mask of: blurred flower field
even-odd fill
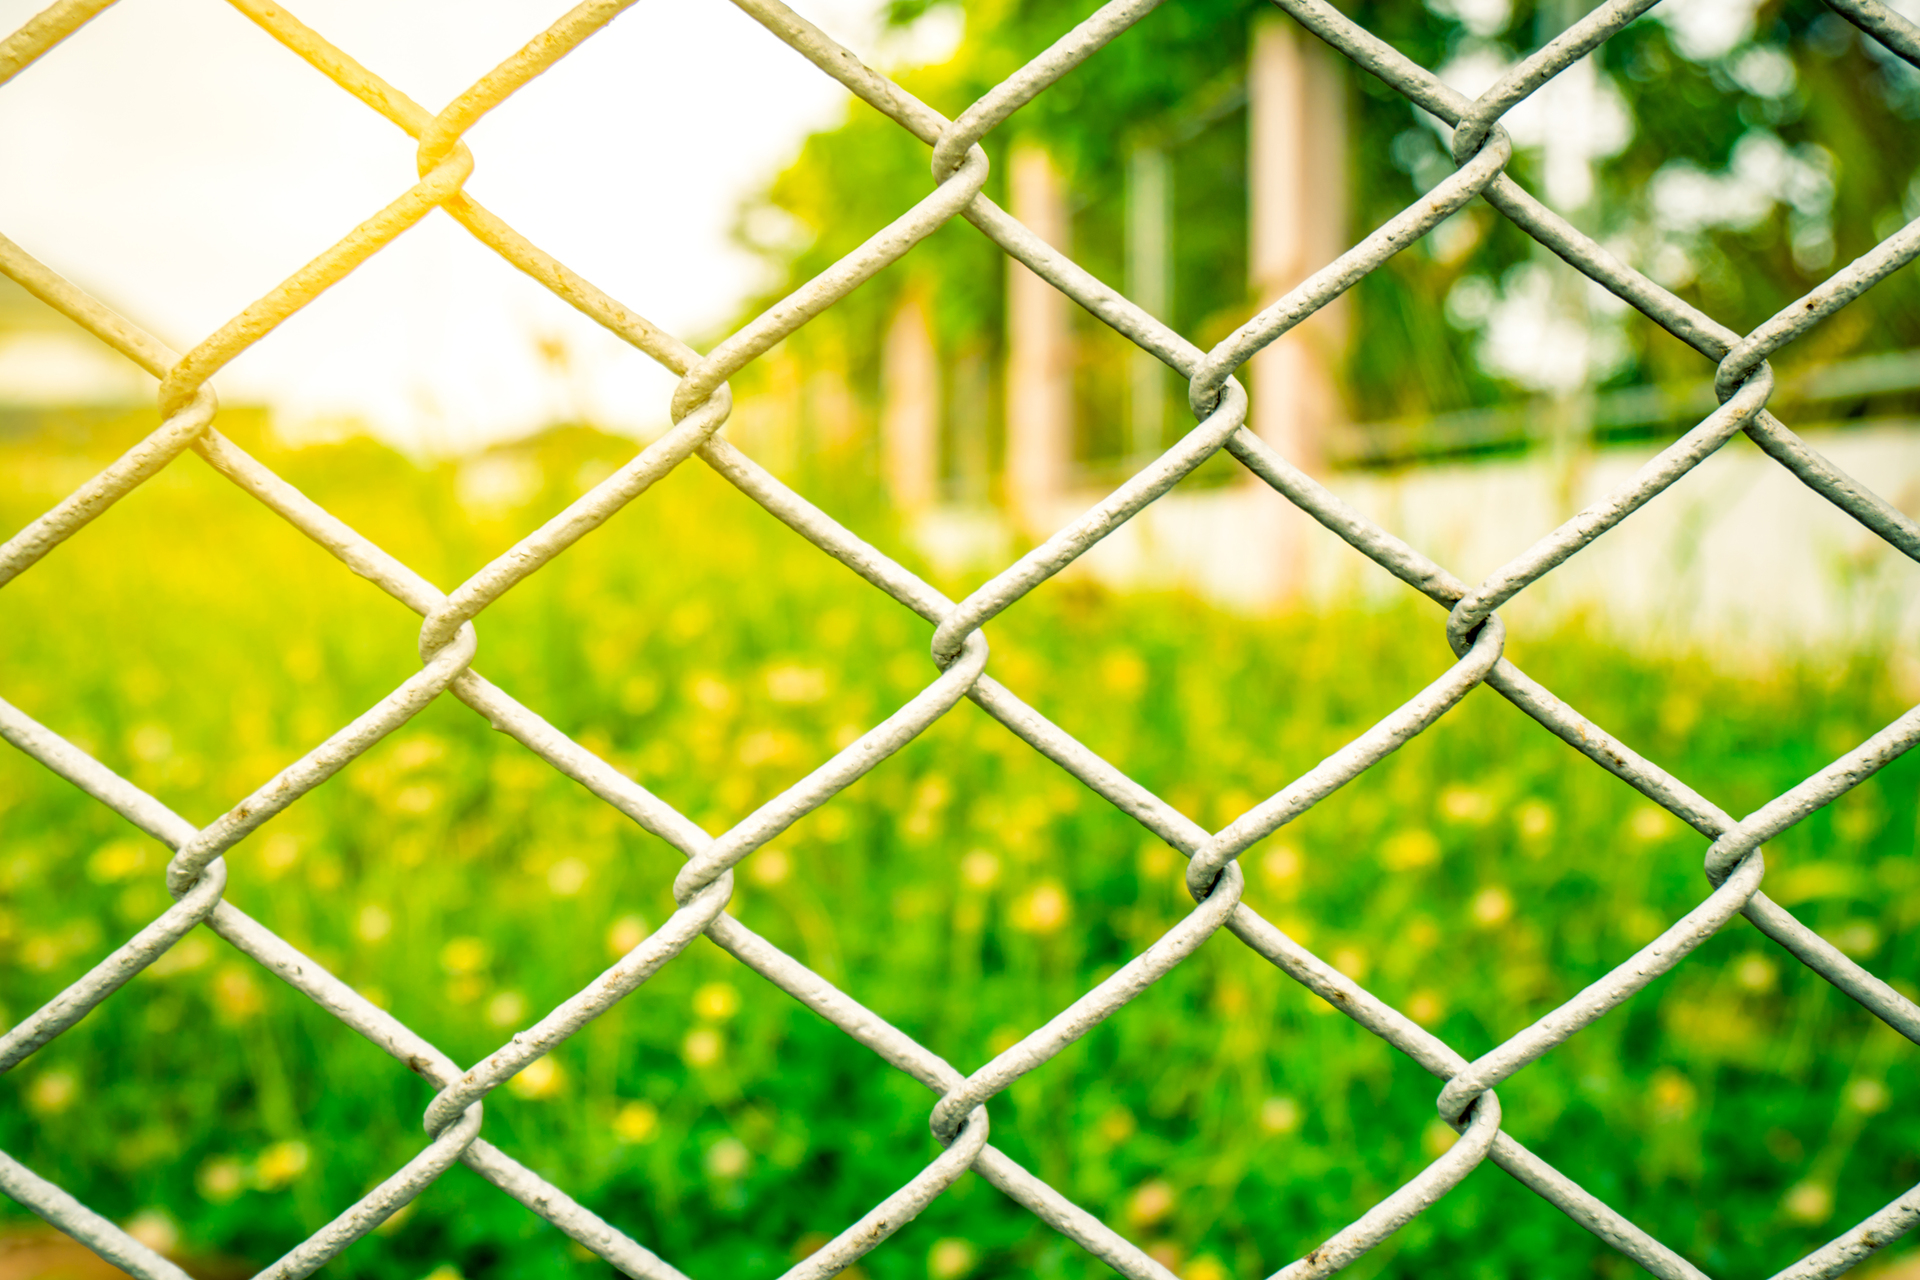
[[[1703,841],[1482,689],[1427,734],[1246,856],[1250,903],[1470,1056],[1509,1035],[1604,971],[1704,896]],[[929,682],[929,629],[692,463],[482,616],[477,669],[716,833]],[[1178,857],[964,701],[920,740],[742,866],[732,912],[964,1069],[1031,1030],[1170,926],[1187,904]],[[448,697],[230,853],[230,897],[463,1062],[475,1060],[595,975],[668,915],[678,857]],[[1262,1276],[1307,1251],[1445,1147],[1433,1080],[1222,934],[1154,990],[993,1104],[994,1142],[1192,1280]],[[0,594],[0,694],[202,823],[416,670],[417,620],[188,456]],[[1510,1131],[1713,1274],[1769,1274],[1920,1180],[1916,1053],[1738,920],[1668,978],[1500,1089]],[[695,1278],[777,1276],[930,1160],[930,1095],[702,940],[617,1009],[488,1100],[486,1135]],[[0,1083],[0,1146],[102,1211],[189,1255],[268,1262],[418,1150],[429,1086],[203,931]],[[1287,782],[1444,669],[1442,616],[1429,605],[1244,619],[1172,595],[1117,596],[1066,578],[991,625],[994,675],[1184,811],[1215,827]],[[1515,628],[1509,653],[1563,696],[1735,813],[1747,811],[1856,743],[1903,707],[1882,654],[1743,672],[1606,645],[1596,627]],[[0,752],[0,1022],[17,1021],[165,906],[163,849],[23,756]],[[583,431],[425,469],[361,441],[274,455],[281,473],[442,586],[454,584],[609,469],[630,447]],[[1917,967],[1916,765],[1903,760],[1769,848],[1768,891],[1902,989]],[[1631,1275],[1631,1265],[1490,1165],[1349,1273],[1478,1277]],[[461,1167],[328,1269],[340,1277],[606,1275],[610,1269]],[[869,1279],[1094,1275],[1105,1270],[972,1177],[858,1266]],[[0,441],[0,529],[17,529],[105,459],[84,445]],[[826,504],[886,548],[901,544],[883,514],[852,498]]]

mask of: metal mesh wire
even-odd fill
[[[274,3],[231,3],[312,67],[418,140],[419,182],[184,356],[175,353],[0,237],[0,270],[160,379],[161,427],[0,547],[2,586],[189,449],[360,574],[420,614],[422,670],[209,826],[197,827],[14,707],[0,701],[0,736],[175,850],[166,877],[176,904],[0,1040],[0,1072],[49,1043],[198,926],[218,934],[437,1087],[419,1154],[260,1274],[285,1280],[309,1274],[395,1213],[458,1160],[630,1276],[682,1280],[682,1272],[481,1137],[483,1098],[645,982],[701,934],[937,1095],[930,1125],[945,1150],[906,1184],[786,1274],[793,1280],[831,1276],[880,1244],[971,1168],[1063,1235],[1132,1280],[1173,1280],[1162,1265],[988,1142],[990,1100],[1132,1001],[1222,928],[1442,1080],[1437,1109],[1463,1137],[1417,1175],[1277,1277],[1325,1276],[1356,1260],[1490,1160],[1646,1270],[1673,1279],[1702,1273],[1505,1132],[1495,1087],[1640,991],[1738,913],[1907,1038],[1920,1043],[1920,1009],[1762,894],[1763,845],[1920,741],[1920,708],[1739,820],[1619,741],[1504,659],[1499,608],[1743,432],[1804,483],[1910,558],[1920,560],[1920,527],[1811,449],[1765,408],[1774,381],[1766,358],[1920,253],[1920,222],[1909,225],[1744,337],[1691,307],[1568,225],[1503,172],[1513,151],[1499,118],[1656,2],[1609,0],[1470,100],[1321,0],[1275,0],[1293,19],[1453,129],[1454,173],[1211,350],[1202,351],[1054,250],[980,193],[989,167],[980,139],[1155,7],[1159,0],[1114,0],[951,121],[917,100],[777,0],[734,0],[797,53],[931,146],[935,189],[880,233],[702,356],[564,267],[462,191],[475,162],[461,138],[477,121],[616,17],[633,0],[587,0],[436,113],[429,112]],[[1630,479],[1478,584],[1467,583],[1344,504],[1246,428],[1247,396],[1232,375],[1255,353],[1479,196],[1547,248],[1717,363],[1718,408]],[[1109,325],[1189,379],[1196,427],[1117,490],[961,601],[952,601],[816,508],[718,435],[732,407],[727,379],[957,215]],[[1206,831],[1035,711],[991,676],[983,626],[1222,449],[1326,528],[1442,607],[1455,666],[1352,742],[1218,832]],[[216,431],[213,374],[437,207],[573,306],[679,375],[671,428],[627,464],[449,594],[441,592]],[[1710,838],[1701,903],[1595,984],[1472,1062],[1245,906],[1237,856],[1421,732],[1484,682],[1580,752]],[[714,837],[475,672],[476,618],[491,604],[694,455],[817,547],[935,626],[932,681],[912,700],[722,836]],[[724,912],[735,866],[911,740],[966,697],[1047,758],[1186,855],[1194,910],[1145,951],[1023,1040],[970,1073],[951,1065]],[[579,993],[466,1069],[228,901],[224,852],[446,692],[685,856],[669,921]],[[0,1190],[139,1277],[185,1280],[182,1270],[20,1163],[0,1153]],[[1918,1187],[1777,1274],[1798,1278],[1837,1275],[1920,1220]],[[65,0],[0,43],[3,83],[112,2]],[[1905,60],[1920,67],[1920,30],[1875,0],[1827,0],[1840,14]]]

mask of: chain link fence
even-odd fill
[[[635,990],[702,934],[937,1096],[930,1122],[943,1154],[786,1275],[811,1280],[848,1268],[971,1170],[1130,1280],[1173,1280],[1160,1263],[989,1143],[991,1100],[1125,1006],[1222,929],[1442,1080],[1436,1106],[1461,1140],[1274,1280],[1328,1275],[1357,1259],[1491,1161],[1647,1271],[1675,1280],[1703,1274],[1506,1132],[1495,1087],[1640,991],[1738,914],[1908,1039],[1920,1042],[1920,1009],[1761,893],[1764,845],[1920,741],[1918,708],[1742,819],[1727,814],[1507,662],[1498,609],[1743,432],[1800,480],[1910,558],[1920,560],[1920,526],[1813,451],[1765,408],[1774,382],[1766,358],[1920,253],[1920,221],[1906,227],[1746,336],[1731,331],[1633,270],[1545,207],[1504,172],[1513,151],[1499,118],[1656,3],[1609,0],[1516,66],[1477,100],[1465,97],[1321,0],[1276,0],[1293,19],[1452,129],[1456,172],[1211,350],[1203,352],[1039,239],[985,196],[985,135],[1155,8],[1159,0],[1114,0],[951,121],[909,94],[777,0],[734,0],[788,46],[931,147],[934,190],[880,233],[702,356],[560,264],[462,191],[475,162],[461,138],[482,117],[617,17],[633,0],[584,2],[434,114],[273,3],[231,3],[310,66],[418,140],[419,182],[192,350],[180,356],[0,237],[0,270],[158,378],[162,426],[0,547],[1,586],[189,450],[422,618],[419,672],[210,825],[200,828],[2,700],[0,736],[175,851],[166,876],[176,904],[0,1040],[0,1072],[45,1046],[197,927],[209,928],[435,1086],[420,1153],[260,1274],[283,1280],[312,1274],[460,1162],[633,1278],[686,1280],[676,1268],[481,1137],[485,1096]],[[1610,494],[1474,585],[1351,510],[1245,427],[1248,398],[1233,374],[1256,352],[1477,198],[1717,364],[1719,407]],[[1114,492],[961,601],[950,600],[779,481],[719,435],[731,408],[728,378],[958,216],[1109,325],[1189,379],[1195,428]],[[985,625],[1222,449],[1320,524],[1442,607],[1455,665],[1416,696],[1265,802],[1209,833],[1059,728],[990,676]],[[220,435],[211,378],[227,363],[436,208],[586,315],[680,375],[670,430],[561,513],[451,592],[445,594]],[[1237,856],[1419,734],[1484,682],[1568,744],[1710,838],[1701,903],[1574,998],[1472,1062],[1245,906]],[[714,837],[476,672],[476,619],[487,607],[694,455],[821,550],[934,626],[931,682],[914,698],[729,831]],[[920,734],[964,698],[1187,857],[1193,910],[1151,946],[1027,1037],[969,1073],[947,1062],[725,913],[736,865]],[[224,852],[447,693],[686,857],[668,922],[586,987],[479,1062],[465,1068],[228,901]],[[185,1280],[176,1266],[20,1163],[0,1153],[0,1189],[118,1266],[148,1280]],[[1845,1271],[1920,1221],[1919,1187],[1777,1274],[1797,1280]],[[3,83],[112,2],[65,0],[0,43]],[[1843,17],[1918,67],[1920,30],[1876,0],[1827,0]]]

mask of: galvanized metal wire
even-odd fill
[[[779,0],[734,0],[793,50],[930,146],[934,190],[855,250],[704,355],[652,324],[523,237],[462,189],[476,162],[462,138],[480,119],[619,15],[633,0],[587,0],[436,113],[428,111],[275,3],[230,1],[282,45],[418,141],[419,181],[191,351],[178,355],[0,236],[0,270],[158,378],[162,426],[0,547],[1,587],[188,450],[421,617],[421,670],[213,823],[201,828],[3,700],[0,736],[175,851],[166,873],[174,905],[0,1039],[0,1071],[9,1070],[69,1028],[196,928],[209,928],[435,1086],[419,1154],[260,1274],[294,1280],[351,1246],[459,1161],[631,1277],[685,1280],[680,1270],[482,1137],[486,1095],[646,982],[701,934],[936,1095],[929,1122],[944,1152],[869,1213],[786,1273],[790,1280],[832,1276],[881,1243],[971,1169],[1130,1280],[1172,1280],[1164,1266],[989,1143],[991,1100],[1136,998],[1222,929],[1436,1076],[1438,1110],[1462,1140],[1274,1279],[1330,1275],[1371,1249],[1489,1160],[1657,1277],[1698,1280],[1702,1273],[1506,1131],[1495,1088],[1665,973],[1737,914],[1916,1044],[1920,1009],[1765,896],[1762,846],[1920,741],[1920,707],[1745,817],[1734,818],[1508,662],[1498,609],[1743,432],[1803,483],[1910,558],[1920,561],[1920,526],[1817,453],[1768,411],[1770,356],[1920,253],[1920,221],[1907,226],[1747,335],[1735,333],[1612,256],[1513,181],[1500,117],[1657,2],[1608,0],[1472,99],[1320,0],[1274,0],[1302,26],[1451,127],[1455,172],[1212,349],[1202,351],[1040,239],[981,193],[989,162],[979,143],[1020,108],[1153,10],[1159,0],[1114,0],[951,121],[867,65]],[[1254,354],[1476,198],[1714,362],[1720,406],[1628,481],[1478,583],[1468,583],[1356,512],[1250,431],[1237,371]],[[817,508],[719,435],[732,407],[728,378],[957,217],[1188,380],[1196,425],[1158,459],[962,601],[950,599]],[[993,677],[984,626],[1222,449],[1319,523],[1442,608],[1454,666],[1417,695],[1288,786],[1211,833],[1041,715]],[[680,376],[665,435],[452,592],[444,593],[220,434],[212,379],[227,363],[436,208],[583,313]],[[1481,683],[1492,687],[1577,751],[1711,839],[1701,902],[1605,977],[1471,1062],[1245,905],[1237,856],[1425,730]],[[694,455],[826,554],[935,626],[930,683],[908,703],[716,838],[476,672],[477,619],[494,602]],[[1184,854],[1194,909],[1151,946],[1022,1041],[969,1072],[949,1063],[726,913],[736,865],[913,739],[965,697],[1038,752]],[[223,853],[443,695],[454,697],[685,857],[669,921],[585,988],[478,1062],[464,1067],[234,905]],[[181,1269],[3,1152],[0,1189],[116,1265],[148,1280],[184,1280]],[[1776,1275],[1800,1280],[1840,1274],[1920,1220],[1919,1186]],[[2,85],[112,2],[62,0],[0,43]],[[1866,35],[1920,67],[1920,30],[1876,0],[1826,0]]]

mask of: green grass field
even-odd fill
[[[1471,1056],[1517,1030],[1617,962],[1704,896],[1703,842],[1484,689],[1427,734],[1246,856],[1250,903]],[[929,627],[805,544],[694,461],[481,617],[477,669],[715,832],[736,821],[930,681]],[[743,865],[732,912],[966,1070],[1040,1023],[1171,925],[1188,904],[1176,855],[964,701],[919,741]],[[466,1063],[583,984],[668,914],[678,857],[448,697],[230,853],[229,897]],[[1221,933],[1165,982],[992,1105],[994,1142],[1193,1280],[1262,1276],[1311,1248],[1429,1160],[1449,1136],[1432,1107],[1440,1084]],[[1769,1274],[1920,1180],[1920,1075],[1914,1050],[1738,920],[1667,978],[1500,1089],[1511,1132],[1714,1275]],[[0,594],[0,694],[204,823],[417,669],[417,620],[188,456]],[[488,1100],[485,1134],[697,1279],[773,1277],[928,1162],[931,1095],[702,940],[614,1011]],[[185,1251],[265,1264],[417,1151],[429,1086],[203,931],[0,1083],[0,1146],[113,1218],[175,1223]],[[1065,578],[991,624],[994,675],[1190,815],[1215,827],[1296,776],[1445,668],[1441,615],[1428,604],[1249,620],[1177,596],[1116,596]],[[1516,629],[1508,652],[1563,696],[1736,814],[1799,780],[1902,710],[1875,654],[1733,676],[1707,661],[1609,648],[1592,628]],[[165,906],[162,848],[19,753],[0,751],[0,1022],[17,1021]],[[272,456],[290,480],[443,586],[453,585],[605,471],[627,446],[573,432],[480,467],[418,469],[364,442]],[[1767,890],[1884,976],[1916,971],[1916,767],[1902,761],[1770,847]],[[1491,1165],[1351,1271],[1447,1277],[1630,1275],[1631,1266]],[[605,1275],[609,1269],[460,1166],[328,1271],[342,1277]],[[1105,1270],[971,1176],[859,1265],[870,1279],[1102,1275]],[[16,530],[100,463],[103,452],[0,442],[0,531]],[[884,547],[900,545],[883,516],[854,501],[828,504]]]

